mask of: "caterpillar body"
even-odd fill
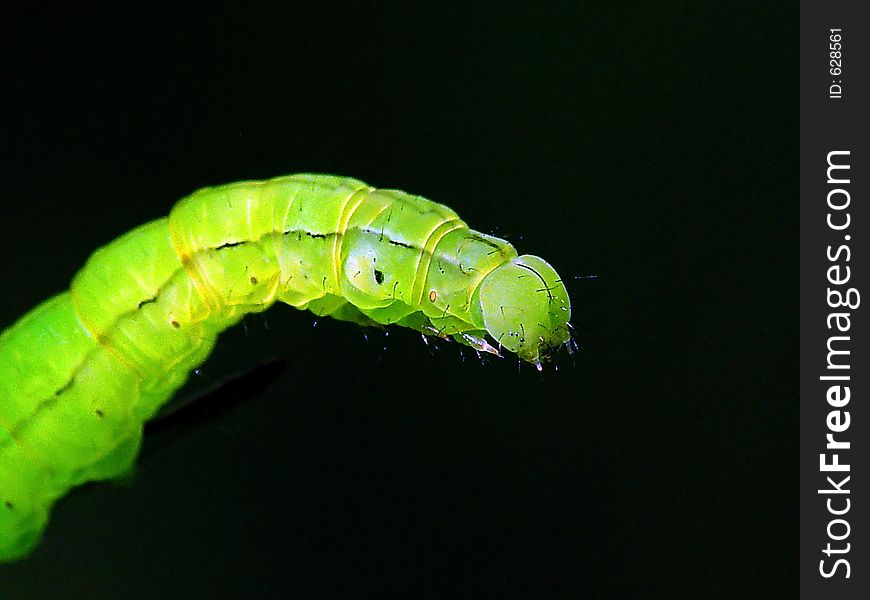
[[[24,557],[37,544],[53,503],[72,487],[85,482],[120,477],[130,470],[141,446],[142,427],[206,358],[220,333],[247,313],[263,311],[277,301],[324,316],[366,325],[399,325],[498,354],[503,348],[536,365],[569,339],[570,302],[564,286],[551,266],[536,256],[520,256],[508,242],[471,230],[449,207],[396,190],[378,190],[354,179],[325,175],[300,174],[256,182],[243,182],[202,189],[178,202],[168,216],[138,227],[96,251],[72,280],[70,289],[42,303],[0,334],[0,561]]]

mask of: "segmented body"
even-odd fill
[[[482,347],[486,331],[473,298],[488,273],[518,256],[510,243],[472,231],[450,208],[404,192],[374,189],[354,179],[320,175],[296,175],[259,182],[245,182],[200,190],[176,204],[169,216],[139,227],[95,252],[72,281],[71,289],[44,302],[0,335],[0,559],[11,560],[28,552],[38,540],[53,502],[77,484],[120,476],[128,472],[139,450],[143,423],[165,403],[210,352],[219,333],[248,313],[261,311],[278,301],[322,315],[365,324],[399,324]]]

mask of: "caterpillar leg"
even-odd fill
[[[463,332],[453,336],[454,339],[459,342],[469,346],[479,351],[485,352],[502,358],[502,356],[498,349],[490,344],[484,337],[475,335],[467,332]]]
[[[329,316],[336,319],[352,322],[365,326],[379,326],[392,324],[413,329],[425,335],[445,339],[451,339],[476,350],[501,357],[499,350],[485,339],[486,331],[469,328],[469,324],[453,317],[448,316],[432,319],[422,312],[400,302],[394,302],[386,307],[367,310],[363,312],[339,296],[328,294],[320,298],[311,301],[304,307],[319,316]]]
[[[416,330],[426,335],[446,339],[451,339],[476,350],[499,356],[501,356],[500,352],[485,339],[486,331],[470,329],[468,324],[451,317],[432,319],[428,317],[420,310],[406,316],[396,324]]]
[[[309,302],[302,308],[310,311],[318,316],[328,316],[335,319],[356,323],[363,326],[380,326],[380,323],[374,320],[362,312],[343,298],[338,295],[327,294],[322,297]]]

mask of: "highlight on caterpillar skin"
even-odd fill
[[[143,426],[208,356],[219,333],[249,313],[263,311],[276,302],[361,325],[399,325],[498,355],[507,350],[537,367],[569,339],[570,300],[556,271],[540,257],[518,254],[509,242],[471,230],[449,207],[401,191],[376,189],[354,179],[325,175],[300,174],[256,182],[243,182],[202,189],[179,201],[168,216],[140,226],[94,252],[66,290],[41,304],[0,334],[0,560],[10,561],[28,554],[38,542],[53,503],[75,485],[124,476],[131,469],[139,450]]]

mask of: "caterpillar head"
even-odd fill
[[[537,368],[557,349],[571,339],[568,324],[570,317],[570,301],[565,286],[553,268],[546,261],[536,256],[524,255],[515,258],[491,271],[482,281],[478,289],[477,304],[487,333],[504,348],[517,354],[520,359],[536,364]]]

